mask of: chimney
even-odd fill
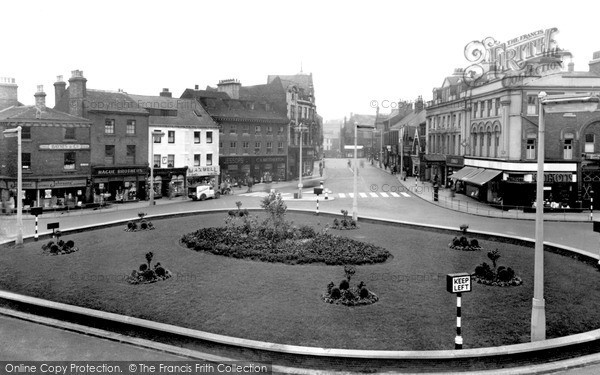
[[[172,98],[172,93],[168,91],[170,90],[167,88],[163,88],[162,93],[161,91],[159,95],[162,97],[165,97]]]
[[[218,91],[220,92],[224,92],[228,94],[231,99],[239,99],[239,93],[241,85],[241,83],[235,79],[228,79],[224,80],[220,80],[218,84],[217,83]]]
[[[57,75],[57,79],[54,84],[55,92],[55,107],[59,102],[63,96],[66,90],[66,84],[63,79],[62,75],[58,76]]]
[[[86,90],[86,84],[87,80],[83,76],[83,72],[80,70],[74,70],[70,79],[69,80],[69,114],[81,117],[85,117],[84,108],[84,101],[87,95]]]
[[[422,96],[418,96],[417,100],[415,102],[415,112],[417,113],[421,112],[424,108],[424,104],[423,101]]]
[[[199,90],[199,85],[195,85],[195,90]]]
[[[589,62],[589,72],[597,75],[600,75],[600,51],[597,51],[593,53],[593,60]]]
[[[0,77],[0,110],[13,106],[17,106],[18,104],[17,86],[14,78]]]
[[[45,109],[45,99],[46,95],[43,88],[43,85],[38,85],[37,87],[37,91],[34,95],[35,99],[35,106],[41,109]]]

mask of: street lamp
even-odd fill
[[[298,195],[298,199],[302,199],[302,192],[303,184],[302,179],[303,175],[302,160],[302,152],[303,136],[302,132],[303,130],[307,130],[308,128],[304,126],[301,122],[296,128],[299,132],[300,147],[299,150],[299,172]]]
[[[357,169],[358,164],[357,159],[357,135],[358,129],[367,129],[371,130],[375,129],[375,125],[363,125],[355,124],[354,129],[354,172],[353,179],[354,177],[353,186],[353,201],[352,214],[352,218],[356,223],[357,219],[358,205],[357,194],[358,196],[357,187],[357,175],[358,167]]]
[[[151,161],[150,159],[151,164],[150,183],[149,182],[150,188],[150,196],[149,205],[152,206],[155,204],[154,199],[154,146],[153,146],[155,142],[160,142],[160,139],[166,134],[158,130],[154,130],[151,134]]]
[[[535,242],[534,279],[534,294],[532,302],[531,331],[531,341],[536,341],[545,340],[546,336],[546,328],[544,292],[544,265],[543,242],[544,238],[543,217],[543,202],[545,143],[545,130],[544,113],[579,112],[587,111],[592,112],[597,109],[600,98],[589,94],[577,94],[553,95],[549,98],[545,92],[540,92],[538,96],[539,101],[538,150],[536,192]]]
[[[17,208],[17,237],[15,243],[16,246],[19,247],[23,245],[23,233],[22,210],[22,156],[21,152],[22,146],[21,130],[22,130],[21,126],[17,126],[16,128],[4,130],[3,133],[4,137],[17,137],[18,150],[17,151],[17,194],[16,198]]]

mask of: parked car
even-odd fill
[[[219,192],[215,191],[213,187],[209,185],[198,185],[194,186],[188,187],[188,197],[194,200],[200,200],[202,201],[208,198],[218,199],[220,195]]]

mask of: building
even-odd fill
[[[340,131],[343,125],[343,120],[342,119],[338,120],[331,120],[323,122],[323,153],[324,157],[331,158],[337,158],[341,157],[340,148]]]
[[[17,89],[14,79],[2,79],[0,86],[0,95],[6,108],[0,110],[0,132],[21,126],[21,139],[23,207],[43,207],[49,209],[56,209],[79,206],[89,202],[91,195],[91,188],[89,184],[91,151],[90,130],[91,122],[87,119],[46,107],[43,86],[39,86],[35,95],[35,105],[21,105],[17,100]],[[4,210],[16,207],[18,155],[17,138],[0,137],[0,198]]]
[[[199,90],[198,86],[193,89],[186,89],[180,98],[197,100],[203,108],[219,126],[219,162],[222,178],[229,178],[235,180],[245,180],[250,177],[257,181],[270,181],[285,180],[288,169],[288,140],[289,120],[285,115],[272,106],[271,102],[260,98],[253,100],[240,98],[241,84],[236,80],[221,80],[216,89],[209,87],[205,90]]]
[[[510,206],[531,207],[535,197],[535,181],[537,174],[537,132],[539,112],[538,93],[545,92],[550,96],[572,93],[598,93],[600,85],[600,53],[595,53],[588,72],[574,72],[574,63],[569,63],[566,71],[561,63],[532,60],[524,71],[537,74],[497,70],[490,68],[484,78],[474,85],[466,85],[458,70],[445,80],[441,88],[434,90],[434,100],[427,105],[427,154],[440,157],[440,165],[435,170],[441,181],[450,185],[456,181],[456,191],[486,202]],[[569,112],[545,115],[546,125],[544,193],[545,199],[571,207],[589,206],[592,198],[600,199],[600,168],[597,139],[600,134],[600,111],[592,112]]]
[[[149,113],[123,91],[107,91],[87,89],[87,81],[81,70],[74,70],[67,86],[59,75],[55,87],[55,109],[88,119],[92,122],[91,131],[91,177],[93,202],[113,201],[124,202],[148,198],[148,188],[147,179],[149,175],[148,146]]]
[[[169,197],[187,194],[187,186],[199,183],[207,183],[212,180],[218,181],[220,173],[219,162],[219,130],[217,124],[196,100],[172,98],[172,93],[166,88],[157,96],[129,95],[138,105],[149,112],[149,140],[155,142],[149,147],[148,160],[153,160],[155,197],[165,196]],[[163,137],[152,138],[152,132],[164,133]]]
[[[389,163],[395,167],[398,173],[404,170],[405,176],[417,176],[424,179],[431,168],[431,162],[421,150],[422,150],[419,138],[419,128],[425,125],[426,119],[423,98],[419,97],[414,103],[414,110],[410,104],[407,110],[402,111],[394,117],[400,120],[391,120],[389,129],[391,154]]]
[[[375,127],[380,116],[374,115],[364,115],[351,113],[349,118],[344,118],[344,122],[340,137],[341,143],[342,141],[341,148],[342,157],[349,158],[354,158],[355,134],[355,125],[369,125]],[[368,130],[360,129],[356,133],[357,158],[373,157],[373,150],[380,150],[380,140],[381,136],[374,130]]]

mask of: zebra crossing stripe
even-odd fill
[[[402,195],[406,197],[410,197],[410,195],[404,192],[401,192]]]
[[[339,195],[339,198],[345,198],[346,196],[346,194],[342,193],[337,194]]]
[[[390,192],[390,193],[392,196],[393,197],[400,197],[400,195],[394,192]]]
[[[383,197],[389,197],[387,193],[383,192],[380,192],[380,195]]]
[[[354,193],[350,193],[348,194],[350,198],[354,198]]]
[[[372,192],[369,193],[371,197],[378,197],[378,195],[376,193]]]
[[[359,196],[363,198],[367,198],[367,194],[363,192],[361,192],[360,191]]]

